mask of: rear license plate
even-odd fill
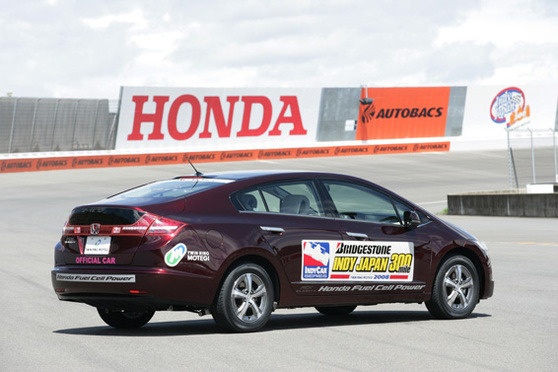
[[[111,236],[88,236],[86,242],[84,254],[89,255],[105,255],[109,254],[111,241]]]

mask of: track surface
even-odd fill
[[[116,330],[104,325],[93,308],[79,304],[64,303],[57,300],[50,283],[54,244],[59,239],[62,226],[72,207],[151,180],[192,173],[189,165],[60,171],[0,175],[0,259],[0,371],[67,370],[97,371],[210,370],[240,371],[245,370],[345,371],[394,370],[555,370],[558,358],[555,345],[558,334],[558,219],[538,219],[456,216],[445,217],[488,243],[495,270],[496,289],[494,297],[479,304],[471,318],[455,321],[433,320],[424,306],[398,304],[361,307],[344,319],[330,319],[309,308],[276,311],[264,331],[251,334],[228,334],[220,332],[211,318],[182,312],[159,312],[146,327],[133,331]],[[270,168],[324,170],[351,174],[375,181],[437,213],[445,209],[447,193],[509,188],[506,151],[482,152],[410,154],[209,164],[201,164],[197,167],[204,172],[221,170]],[[538,157],[538,179],[553,179],[552,149]],[[527,153],[519,175],[521,185],[530,182],[531,169]]]

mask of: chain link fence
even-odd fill
[[[109,99],[67,99],[45,98],[17,98],[7,97],[0,99],[0,153],[42,152],[49,151],[66,151],[114,149],[117,113],[109,111]]]

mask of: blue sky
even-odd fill
[[[434,0],[318,0],[247,1],[197,0],[126,1],[122,0],[38,0],[24,1],[0,0],[0,56],[3,68],[0,74],[0,97],[9,94],[19,97],[118,98],[120,86],[220,87],[290,87],[421,86],[558,84],[558,0],[466,0],[460,1]]]

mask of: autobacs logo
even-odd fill
[[[374,119],[397,119],[401,118],[405,119],[410,118],[437,118],[442,116],[444,107],[420,107],[404,108],[400,107],[390,108],[384,108],[376,109],[374,103],[364,102],[361,99],[362,112],[361,121],[364,123],[370,123]]]
[[[357,123],[356,140],[366,140],[410,138],[443,137],[445,132],[449,96],[451,88],[447,87],[431,87],[427,88],[364,88],[361,93],[361,97],[359,101],[359,115]]]

